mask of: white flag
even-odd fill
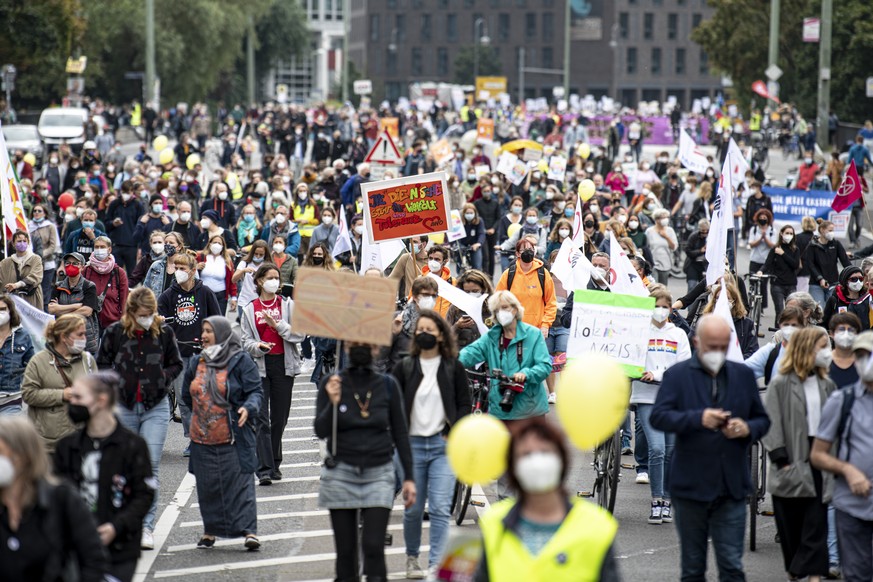
[[[625,252],[620,246],[614,235],[610,235],[610,290],[615,293],[645,297],[649,297],[649,293],[644,284],[641,278],[634,268]]]
[[[680,129],[679,160],[685,167],[694,172],[700,174],[704,174],[709,165],[706,156],[697,146],[692,138],[690,137],[685,129]]]
[[[707,238],[705,256],[708,263],[706,274],[706,285],[713,285],[725,272],[725,259],[727,252],[728,230],[733,227],[732,204],[732,191],[730,173],[730,164],[731,158],[729,154],[725,160],[719,180],[715,203],[713,207],[710,231]]]
[[[339,213],[339,233],[332,252],[332,257],[336,257],[342,253],[352,250],[352,246],[346,218],[346,213],[344,207],[341,206]]]
[[[729,142],[726,160],[729,166],[731,185],[735,191],[741,183],[745,183],[745,174],[750,168],[748,163],[735,141],[732,137]]]
[[[585,241],[585,237],[582,218],[583,214],[582,210],[583,204],[582,199],[577,197],[574,215],[573,228],[572,241],[576,247],[582,247]]]
[[[713,314],[719,316],[728,323],[731,333],[730,341],[727,352],[727,360],[743,363],[744,361],[732,315],[730,308],[728,294],[724,280],[722,280],[720,292],[713,310]]]
[[[563,242],[556,258],[551,267],[551,275],[560,281],[565,290],[570,291],[587,289],[593,266],[584,254],[574,244],[570,239],[566,238]]]
[[[486,326],[482,317],[482,307],[488,296],[487,294],[475,298],[432,273],[428,273],[427,276],[432,278],[437,282],[439,296],[454,305],[469,316],[476,324],[480,334],[485,335],[488,331],[488,327]]]
[[[42,350],[45,344],[45,330],[48,324],[56,319],[54,316],[33,307],[18,295],[13,294],[9,294],[19,313],[22,328],[29,334],[36,350]]]
[[[361,260],[361,274],[363,275],[369,267],[374,267],[384,271],[406,248],[401,240],[394,240],[370,244],[366,229],[366,221],[363,222],[364,230],[362,237]]]

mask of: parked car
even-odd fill
[[[80,150],[86,138],[85,127],[89,113],[85,108],[63,108],[45,108],[40,117],[38,127],[39,133],[48,150],[55,150],[61,143],[68,143],[76,153]]]
[[[44,148],[38,129],[36,125],[20,125],[6,125],[2,126],[2,131],[10,156],[17,150],[21,150],[27,153],[31,153],[36,157],[37,163],[37,168],[43,164]]]

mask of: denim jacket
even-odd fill
[[[142,286],[149,288],[153,291],[156,297],[159,297],[164,290],[164,286],[166,273],[167,261],[167,257],[165,257],[155,260],[149,268],[142,282]]]
[[[25,368],[34,354],[34,348],[30,336],[22,327],[15,327],[0,348],[0,398],[11,396],[15,393],[20,393]]]

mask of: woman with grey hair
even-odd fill
[[[657,282],[667,286],[670,272],[673,267],[673,254],[678,245],[678,239],[674,230],[670,225],[670,218],[669,211],[663,208],[654,211],[652,215],[655,224],[646,230],[648,246],[652,254]]]
[[[806,292],[796,291],[787,297],[785,303],[785,307],[793,305],[801,309],[806,320],[806,325],[818,325],[824,320],[824,314],[821,307],[810,294]]]

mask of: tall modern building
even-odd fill
[[[308,103],[313,100],[324,100],[328,98],[333,87],[339,83],[342,66],[342,49],[344,33],[344,0],[283,0],[287,2],[299,2],[307,16],[311,36],[310,49],[306,54],[280,61],[267,79],[262,89],[266,99],[275,99],[281,97],[278,90],[283,86],[287,89],[284,99],[289,103]]]
[[[462,48],[486,43],[497,52],[512,98],[552,97],[554,87],[563,85],[564,41],[568,28],[571,37],[570,92],[580,95],[611,96],[632,107],[641,100],[665,101],[673,95],[682,107],[689,107],[693,99],[715,95],[721,88],[721,79],[710,72],[705,52],[689,39],[692,28],[713,13],[704,0],[352,0],[349,48],[350,60],[363,75],[373,81],[374,97],[393,100],[408,94],[410,82],[455,82],[455,59]],[[570,2],[571,18],[567,28],[565,16],[566,2]]]

